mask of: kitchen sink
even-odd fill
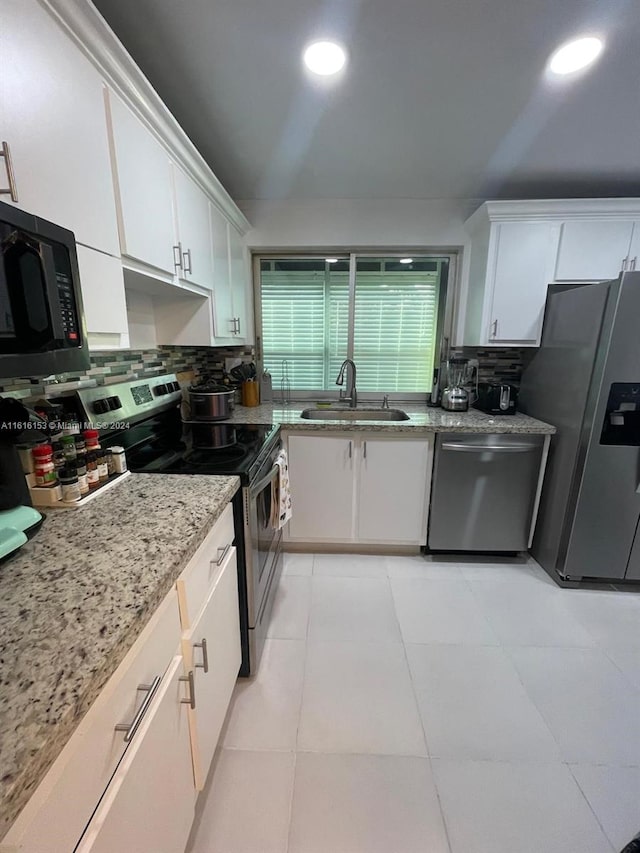
[[[307,408],[302,411],[300,417],[305,419],[322,420],[393,421],[402,421],[409,420],[407,413],[399,409],[363,408],[347,408],[336,406],[316,408]]]

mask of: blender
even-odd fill
[[[464,387],[467,379],[469,359],[462,357],[450,357],[447,362],[447,386],[443,389],[441,405],[443,409],[450,411],[467,411],[469,406],[469,397],[467,389]]]

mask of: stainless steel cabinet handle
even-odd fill
[[[491,330],[491,337],[495,338],[497,335],[498,320],[497,319],[492,323]]]
[[[214,565],[218,567],[221,566],[225,558],[231,547],[231,543],[228,543],[225,547],[220,547],[217,549],[218,555],[218,559],[214,561],[212,559],[211,563],[212,567]]]
[[[509,453],[532,452],[540,449],[539,445],[524,444],[512,445],[496,445],[492,446],[482,445],[475,445],[459,443],[450,443],[448,442],[441,445],[442,450],[479,453],[486,452],[505,452]]]
[[[365,440],[363,443],[363,456],[366,460],[367,454],[367,443]]]
[[[634,256],[630,263],[630,267],[631,271],[635,271],[636,269],[637,260],[637,256]]]
[[[183,255],[180,241],[178,244],[173,246],[174,260],[174,267],[176,270],[183,269],[182,259]]]
[[[13,167],[9,145],[6,141],[2,141],[0,149],[0,157],[4,157],[7,176],[9,186],[5,189],[0,189],[0,195],[8,194],[13,202],[18,203],[18,197]]]
[[[236,320],[237,325],[236,332],[238,335],[241,334],[241,329],[240,320],[239,316]]]
[[[622,259],[621,265],[621,269],[622,271],[626,271],[627,270],[628,258],[626,258],[626,257]]]
[[[349,441],[349,457],[351,460],[352,456],[352,441]]]
[[[203,638],[200,643],[194,643],[194,648],[201,648],[202,650],[203,662],[200,664],[195,664],[196,668],[203,668],[204,672],[208,673],[209,669],[207,643],[206,638]]]
[[[156,676],[150,685],[143,684],[138,686],[138,691],[145,691],[147,694],[144,700],[138,709],[131,723],[120,723],[115,726],[115,731],[121,731],[125,732],[124,741],[128,743],[132,739],[146,712],[161,681],[161,676]]]
[[[189,686],[189,698],[184,698],[180,700],[181,704],[188,704],[193,711],[196,707],[195,684],[193,670],[190,670],[187,676],[179,676],[179,682],[188,682]]]
[[[182,253],[183,258],[185,263],[184,264],[184,269],[185,273],[192,273],[192,263],[191,252],[190,247],[187,251]]]

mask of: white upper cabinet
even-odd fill
[[[466,224],[471,240],[468,289],[465,310],[463,343],[470,346],[539,346],[548,283],[567,281],[594,281],[615,278],[621,271],[637,268],[640,255],[640,199],[579,199],[487,202],[472,215]]]
[[[118,234],[105,119],[101,75],[36,0],[3,0],[0,31],[0,138],[8,143],[12,159],[18,200],[14,203],[8,195],[1,195],[1,200],[72,230],[80,243],[114,255],[119,255]],[[0,185],[7,187],[6,163],[0,158]]]
[[[491,307],[488,319],[487,342],[494,343],[517,342],[536,346],[540,339],[547,286],[553,276],[553,267],[558,235],[558,226],[543,222],[526,222],[522,223],[501,223],[493,230],[493,251],[487,277],[490,283]]]
[[[232,341],[235,329],[230,271],[228,222],[215,205],[210,204],[211,237],[214,269],[213,322],[216,341]]]
[[[179,278],[185,282],[198,285],[211,291],[214,281],[213,254],[209,212],[210,203],[204,192],[178,167],[174,164],[173,173],[175,196],[175,209],[178,250],[180,254],[180,264],[177,270]]]
[[[107,111],[110,118],[110,130],[113,166],[118,206],[118,220],[122,255],[172,276],[177,268],[179,258],[173,218],[173,198],[170,160],[166,151],[153,135],[116,95],[108,91]]]
[[[630,249],[634,221],[625,221],[589,219],[582,221],[570,221],[562,223],[558,254],[554,278],[558,281],[603,280],[615,278],[625,268]]]
[[[253,334],[250,324],[250,313],[247,307],[248,300],[247,293],[250,283],[250,268],[249,255],[243,237],[230,223],[228,227],[229,237],[229,261],[231,285],[233,301],[234,327],[234,336],[237,343],[249,342],[252,338]]]
[[[77,250],[84,311],[88,334],[90,349],[127,349],[129,345],[129,328],[121,259],[78,245]]]

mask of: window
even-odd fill
[[[284,372],[288,375],[291,389],[298,391],[335,390],[335,380],[343,359],[352,357],[357,367],[358,391],[424,393],[430,389],[435,355],[441,335],[450,258],[446,256],[394,257],[351,256],[332,258],[260,258],[259,265],[258,316],[261,320],[262,365],[273,375],[274,388],[279,388]]]

